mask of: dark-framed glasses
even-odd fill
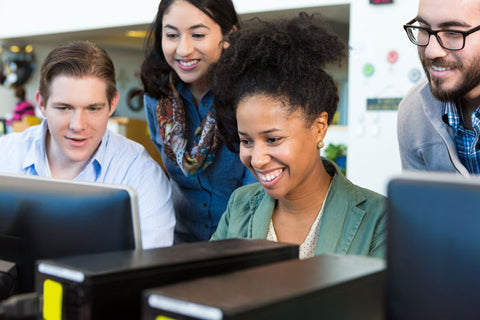
[[[431,35],[434,35],[441,47],[448,50],[455,51],[463,49],[465,45],[465,38],[469,35],[475,32],[480,30],[480,25],[469,30],[465,31],[451,30],[447,29],[437,30],[432,30],[429,28],[412,25],[417,22],[416,19],[413,19],[403,26],[405,30],[410,41],[414,44],[418,46],[427,46],[429,43]]]

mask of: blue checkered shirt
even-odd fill
[[[480,145],[478,145],[480,133],[480,108],[477,108],[472,115],[472,123],[473,131],[465,127],[465,126],[462,114],[458,110],[456,104],[452,102],[443,102],[444,112],[444,121],[454,129],[457,152],[460,159],[469,172],[477,174],[480,173]]]

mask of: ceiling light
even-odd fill
[[[130,30],[132,31],[127,31],[125,34],[125,36],[129,37],[140,38],[144,38],[146,35],[146,31],[142,30]]]
[[[20,47],[15,45],[11,45],[13,46],[10,46],[9,50],[14,53],[16,53],[20,52]]]

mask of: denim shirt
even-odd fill
[[[207,241],[215,231],[219,220],[226,208],[230,195],[236,188],[245,184],[256,182],[254,176],[244,167],[239,158],[238,154],[231,152],[224,144],[217,152],[214,161],[202,172],[195,176],[185,176],[179,167],[166,156],[163,149],[163,141],[159,132],[156,114],[157,100],[145,95],[144,101],[151,138],[161,155],[164,166],[169,175],[172,187],[172,196],[176,214],[175,243],[198,241]],[[188,129],[186,135],[188,143],[187,148],[191,146],[195,129],[199,126],[213,103],[213,96],[210,90],[203,96],[197,111],[193,97],[183,83],[179,83],[176,87],[183,101]]]

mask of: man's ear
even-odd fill
[[[43,116],[46,117],[46,105],[45,101],[41,95],[39,91],[37,91],[35,95],[35,99],[38,107]]]
[[[113,114],[117,107],[119,100],[120,96],[118,90],[115,95],[112,99],[110,103],[110,107],[109,116],[111,116]]]

